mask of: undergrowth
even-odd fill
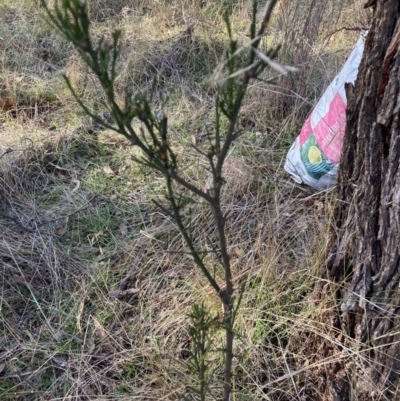
[[[0,164],[0,392],[1,400],[163,400],[196,399],[189,389],[196,384],[188,364],[190,345],[188,314],[194,304],[204,304],[219,314],[219,301],[189,257],[172,251],[184,247],[176,227],[149,202],[161,189],[161,178],[131,162],[136,151],[125,141],[99,129],[79,111],[60,77],[64,72],[101,114],[100,89],[71,48],[47,28],[35,1],[2,1],[0,16],[0,120],[1,127]],[[300,383],[287,374],[296,355],[287,353],[288,337],[300,327],[309,327],[317,308],[306,301],[313,286],[323,257],[330,207],[330,191],[319,193],[292,183],[283,172],[283,158],[302,124],[303,106],[307,111],[339,69],[357,34],[339,31],[327,41],[325,37],[344,24],[349,24],[351,7],[347,5],[338,20],[318,32],[307,68],[302,105],[289,103],[285,111],[273,97],[278,90],[262,82],[252,85],[243,110],[241,124],[248,133],[237,141],[227,160],[223,198],[231,217],[227,224],[235,285],[247,283],[238,319],[233,396],[235,400],[282,400],[307,399],[307,383]],[[114,28],[123,29],[119,87],[150,88],[156,74],[159,78],[157,91],[165,97],[172,135],[187,166],[183,174],[204,187],[210,177],[190,146],[206,140],[205,131],[212,121],[214,95],[210,82],[221,58],[226,34],[221,14],[227,2],[194,2],[118,1],[91,2],[93,26],[99,36]],[[245,1],[229,1],[236,34],[246,44],[249,8]],[[198,241],[205,244],[211,231],[209,210],[200,203],[192,211]],[[215,371],[214,384],[220,383],[222,362],[216,358],[209,362]],[[265,40],[276,40],[274,31]]]

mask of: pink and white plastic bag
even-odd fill
[[[297,183],[303,183],[317,189],[323,189],[334,184],[338,168],[344,137],[346,122],[346,112],[347,102],[344,83],[355,83],[364,48],[364,39],[361,35],[355,47],[340,72],[326,90],[306,120],[299,135],[291,147],[286,158],[285,169]]]

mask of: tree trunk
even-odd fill
[[[313,362],[335,360],[331,363],[319,364],[323,367],[313,379],[318,388],[312,398],[336,401],[355,400],[400,400],[400,167],[400,0],[370,0],[373,10],[373,20],[365,45],[365,51],[355,86],[346,87],[348,99],[346,134],[338,177],[337,198],[335,204],[326,264],[323,268],[321,281],[314,290],[314,301],[319,304],[331,294],[333,308],[325,311],[320,323],[330,324],[330,339],[320,335],[307,335],[309,347],[308,352],[314,352]]]

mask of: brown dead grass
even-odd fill
[[[197,382],[187,363],[190,346],[187,315],[193,304],[203,301],[216,315],[221,313],[219,301],[189,257],[182,252],[184,244],[174,224],[150,203],[151,197],[163,195],[162,180],[145,169],[139,169],[129,158],[137,151],[105,131],[94,137],[74,128],[87,123],[63,85],[60,73],[65,72],[91,105],[101,110],[100,88],[70,48],[44,26],[31,1],[3,4],[2,29],[0,89],[6,102],[1,111],[0,182],[0,394],[3,400],[179,400]],[[237,324],[234,393],[235,400],[306,400],[312,383],[297,382],[288,375],[292,365],[301,365],[299,348],[287,348],[288,338],[301,327],[311,327],[323,336],[324,330],[312,317],[321,306],[310,304],[307,297],[320,271],[330,211],[330,191],[319,193],[292,183],[282,171],[282,161],[302,122],[298,117],[299,105],[279,113],[271,101],[271,91],[280,90],[257,82],[250,89],[240,126],[247,132],[231,150],[225,169],[224,205],[231,215],[227,228],[236,285],[246,284]],[[174,144],[180,149],[186,177],[205,187],[208,177],[204,164],[188,145],[205,141],[204,130],[213,120],[213,94],[208,82],[221,56],[225,35],[219,12],[224,7],[218,2],[121,2],[90,2],[96,36],[114,28],[123,28],[119,87],[148,88],[155,74],[159,75],[159,91],[170,99],[167,105]],[[192,215],[197,243],[207,250],[215,232],[208,209],[202,204],[194,205]],[[315,76],[328,77],[305,82],[313,89],[305,93],[310,104],[339,67],[341,63],[324,65],[310,62]],[[239,39],[246,43],[248,4],[238,1],[233,16]],[[348,46],[331,41],[330,46],[313,46],[313,59],[336,60],[336,48]],[[216,351],[212,356],[214,394],[218,397],[222,371],[221,354]],[[215,349],[222,345],[221,332],[215,338]],[[211,255],[206,262],[213,264]]]
[[[6,377],[11,389],[7,399],[61,397],[75,399],[91,399],[99,396],[124,398],[135,394],[140,399],[176,399],[193,380],[185,364],[190,344],[187,332],[187,314],[194,303],[205,301],[215,313],[220,313],[219,303],[212,290],[187,256],[175,252],[184,246],[173,224],[142,199],[146,188],[132,188],[132,194],[114,191],[115,195],[93,192],[88,176],[94,172],[83,165],[102,149],[77,146],[78,154],[71,153],[63,166],[60,156],[69,151],[75,141],[83,141],[70,135],[26,151],[20,156],[8,154],[3,165],[1,186],[2,242],[2,299],[4,343],[10,344],[1,354],[6,366]],[[320,195],[307,193],[288,182],[277,185],[279,170],[266,181],[264,168],[248,165],[243,156],[232,154],[228,161],[226,175],[229,186],[225,196],[226,209],[231,212],[228,229],[235,285],[247,284],[237,326],[240,334],[237,344],[237,398],[242,399],[263,392],[261,383],[284,375],[285,367],[281,354],[289,328],[285,310],[301,311],[301,292],[306,293],[315,273],[309,269],[315,235],[323,231],[324,202]],[[206,250],[208,246],[205,235],[211,238],[215,235],[208,210],[200,204],[192,213],[200,243]],[[98,163],[116,172],[118,166],[111,163],[113,151],[128,152],[123,143],[116,143],[112,152]],[[280,397],[283,388],[275,388],[270,392]],[[104,219],[102,227],[96,227],[95,220]],[[218,368],[215,375],[215,385],[221,372]],[[133,170],[119,173],[131,177]],[[241,143],[242,148],[258,145]],[[28,368],[30,381],[24,379]],[[217,352],[214,364],[219,365]],[[82,183],[75,192],[77,182]]]

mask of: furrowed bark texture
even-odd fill
[[[374,17],[365,45],[365,51],[355,87],[347,87],[348,101],[346,133],[338,178],[337,200],[335,205],[328,259],[322,274],[329,281],[342,284],[336,293],[337,301],[336,316],[331,317],[339,331],[344,329],[347,337],[355,340],[352,344],[359,344],[359,356],[352,357],[353,363],[341,362],[326,372],[325,399],[344,400],[400,399],[400,233],[400,17],[400,0],[377,0],[374,5]]]
[[[292,354],[294,369],[301,370],[300,379],[303,385],[304,400],[321,401],[339,401],[400,400],[400,176],[400,0],[372,0],[373,20],[366,40],[364,54],[355,86],[350,85],[346,88],[348,101],[346,131],[338,177],[336,202],[334,208],[326,261],[321,273],[322,278],[316,285],[309,301],[315,307],[311,321],[299,328],[289,341],[288,350]]]

